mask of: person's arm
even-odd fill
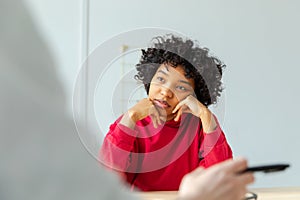
[[[150,116],[155,127],[162,123],[161,121],[159,113],[155,107],[150,99],[145,98],[141,100],[131,108],[112,125],[111,124],[110,129],[105,138],[102,146],[100,152],[100,160],[107,166],[117,171],[128,172],[132,172],[137,166],[138,159],[138,155],[133,153],[138,153],[136,149],[137,149],[137,142],[138,133],[135,129],[136,124],[139,120],[143,119],[148,116]]]
[[[217,125],[216,126],[215,130],[209,133],[204,132],[203,128],[200,133],[201,137],[200,136],[201,142],[200,140],[201,145],[199,151],[199,157],[200,159],[199,166],[208,167],[225,160],[232,158],[232,151],[219,124],[218,123],[216,118],[214,116],[214,119]]]
[[[232,152],[230,147],[227,142],[224,134],[220,127],[216,118],[213,114],[207,107],[197,100],[196,96],[190,95],[184,99],[177,104],[172,113],[176,113],[175,121],[179,120],[179,119],[183,112],[190,113],[197,117],[201,120],[202,126],[200,136],[200,142],[201,146],[199,150],[199,155],[200,161],[199,165],[204,167],[208,167],[212,165],[225,160],[232,157]]]
[[[130,128],[119,123],[121,119],[118,119],[115,123],[110,126],[110,129],[105,138],[101,147],[99,157],[103,164],[104,164],[108,167],[117,171],[125,172],[129,170],[130,167],[133,167],[134,162],[131,158],[131,153],[135,151],[135,143],[136,139],[137,131]]]
[[[201,111],[199,115],[200,120],[201,119],[203,130],[206,134],[209,134],[213,132],[218,128],[218,124],[216,120],[216,119],[213,114],[208,108],[203,105],[202,106]]]
[[[245,159],[241,159],[231,160],[231,159],[215,165],[207,169],[204,169],[200,167],[188,174],[184,176],[181,183],[178,194],[178,200],[197,200],[201,199],[210,200],[241,200],[245,195],[247,191],[247,185],[254,182],[254,177],[252,173],[246,173],[240,174],[239,172],[244,170],[247,166],[247,162]]]

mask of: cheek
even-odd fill
[[[178,102],[181,101],[187,97],[187,94],[183,94],[179,92],[177,94],[175,91],[174,96],[175,98]]]
[[[156,84],[152,84],[151,82],[149,89],[148,95],[151,99],[151,95],[152,96],[158,92],[159,92],[159,88]]]

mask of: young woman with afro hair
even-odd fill
[[[170,34],[154,38],[150,47],[142,51],[141,59],[136,66],[137,72],[135,79],[143,83],[149,98],[142,99],[114,122],[106,136],[100,151],[100,158],[107,166],[120,174],[130,184],[132,188],[144,191],[171,190],[178,190],[182,177],[200,166],[206,168],[232,157],[232,151],[216,118],[208,108],[210,104],[215,104],[223,89],[221,79],[225,65],[218,59],[209,54],[209,49],[199,47],[196,42]]]

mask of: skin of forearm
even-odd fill
[[[136,124],[136,121],[138,121],[134,119],[136,118],[134,113],[135,112],[133,112],[129,110],[129,111],[124,114],[119,123],[131,129],[134,129]]]
[[[200,114],[200,118],[202,123],[203,129],[204,132],[208,134],[213,132],[217,128],[217,124],[213,115],[209,109],[207,109],[203,110]]]

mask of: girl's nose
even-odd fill
[[[173,93],[171,89],[167,87],[162,87],[160,93],[162,93],[160,94],[169,98],[172,98],[173,97]]]

